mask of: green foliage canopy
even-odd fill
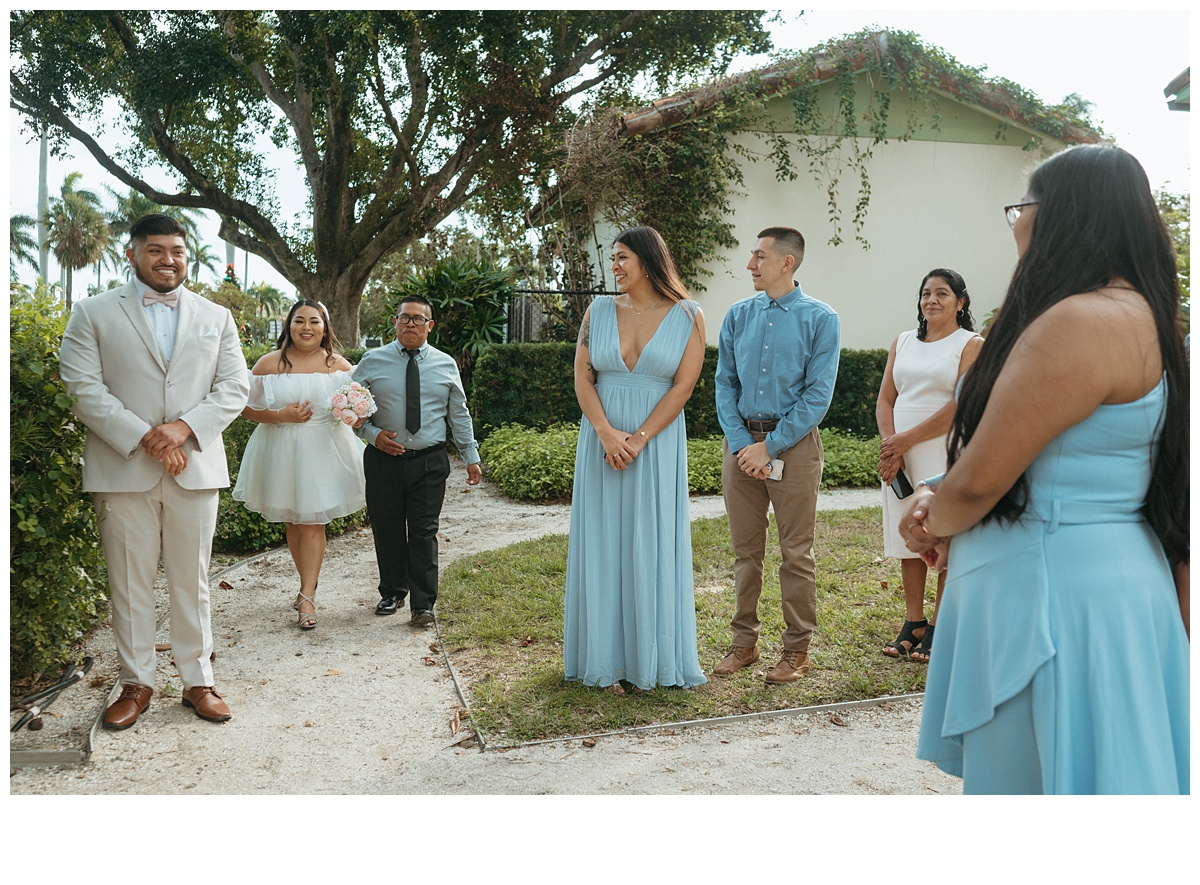
[[[423,235],[471,200],[501,188],[523,188],[558,153],[575,97],[630,84],[643,75],[664,91],[686,75],[720,75],[737,53],[765,51],[769,46],[760,11],[482,10],[238,11],[175,10],[85,11],[35,10],[10,13],[11,103],[30,120],[47,123],[54,138],[78,140],[113,176],[161,205],[214,209],[222,219],[221,238],[263,258],[296,286],[302,296],[328,302],[336,331],[344,342],[358,340],[358,303],[371,270],[381,259]],[[311,220],[303,224],[281,219],[261,146],[263,138],[297,155],[310,191]],[[178,191],[160,190],[148,181],[150,168],[162,162],[175,173]],[[107,128],[120,129],[124,149],[109,152],[96,138]]]

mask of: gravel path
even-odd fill
[[[10,794],[264,795],[643,794],[952,794],[960,783],[913,757],[921,704],[913,699],[878,706],[602,737],[590,748],[575,739],[499,751],[462,748],[449,723],[461,706],[449,672],[430,648],[436,633],[409,628],[406,611],[387,619],[374,616],[377,574],[369,530],[330,541],[318,596],[319,628],[307,634],[297,630],[290,605],[297,584],[286,549],[227,569],[213,595],[217,686],[232,707],[233,720],[218,726],[200,721],[178,702],[180,685],[167,650],[160,653],[159,689],[137,726],[123,732],[97,731],[92,756],[81,766],[11,769]],[[487,484],[467,490],[460,466],[449,486],[440,535],[443,565],[467,554],[567,529],[568,505],[524,506],[506,500]],[[42,731],[13,734],[10,749],[78,749],[117,674],[110,629],[96,630],[87,650],[97,661],[87,683],[70,688],[55,704]],[[877,490],[822,494],[820,507],[854,507],[878,504]],[[692,518],[723,513],[720,497],[692,499]]]

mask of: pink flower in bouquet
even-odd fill
[[[350,382],[334,392],[331,397],[329,410],[333,415],[335,419],[347,425],[353,425],[363,418],[368,417],[377,411],[377,407],[371,394],[367,387],[357,382]]]

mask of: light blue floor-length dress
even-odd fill
[[[564,678],[604,687],[623,679],[645,690],[658,685],[691,687],[707,681],[698,663],[688,496],[685,419],[682,411],[668,427],[651,439],[628,469],[617,471],[605,464],[602,444],[586,416],[582,419],[576,456],[564,608]],[[598,374],[597,391],[611,425],[629,433],[637,430],[670,387],[694,327],[695,302],[682,302],[671,307],[630,372],[621,358],[614,297],[600,296],[591,303],[589,357]]]
[[[1154,794],[1189,792],[1189,649],[1170,569],[1159,541],[1141,514],[1165,407],[1165,380],[1140,400],[1104,406],[1051,441],[1028,469],[1029,503],[1019,523],[990,521],[954,537],[927,685],[917,755],[964,779],[965,793]],[[1027,747],[1014,766],[1010,749]]]

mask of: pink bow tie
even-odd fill
[[[151,290],[146,290],[143,294],[143,305],[148,306],[155,303],[162,303],[173,310],[177,308],[179,295],[177,290],[165,293],[161,293]]]

